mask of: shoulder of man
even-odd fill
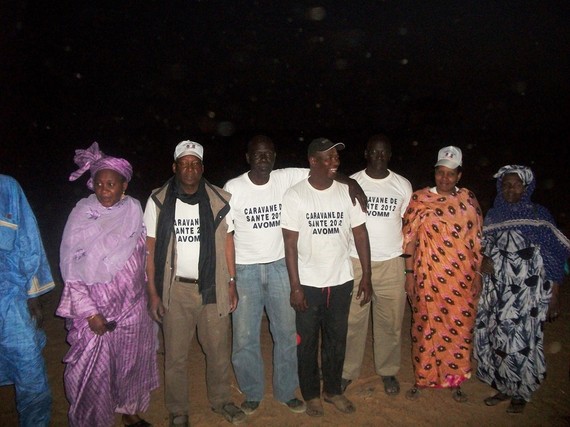
[[[231,193],[213,184],[206,180],[205,181],[205,187],[207,192],[216,196],[220,199],[226,203],[228,203],[231,198]]]
[[[150,197],[159,208],[162,207],[164,200],[166,196],[166,191],[171,180],[169,179],[160,187],[153,190],[152,191]]]
[[[411,190],[412,186],[411,183],[407,178],[402,175],[390,170],[391,175],[392,173],[393,178],[399,182],[399,184],[410,188]]]
[[[227,191],[228,191],[228,189],[235,186],[235,185],[239,185],[243,180],[244,182],[244,176],[249,172],[245,172],[235,177],[230,179],[224,184],[223,189]]]

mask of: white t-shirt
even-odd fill
[[[430,188],[430,192],[436,194],[440,194],[437,191],[437,187],[435,186]],[[460,190],[459,189],[456,185],[454,188],[455,193],[456,192]]]
[[[175,234],[177,259],[175,276],[198,279],[199,277],[199,270],[198,266],[200,247],[199,204],[191,205],[176,199],[175,214]],[[157,214],[157,207],[153,199],[149,196],[144,213],[144,222],[147,228],[147,237],[156,238]]]
[[[327,190],[317,190],[309,184],[307,178],[286,191],[283,201],[281,227],[299,233],[298,245],[298,259],[299,277],[302,285],[320,288],[339,285],[353,279],[352,264],[349,257],[349,245],[353,228],[365,223],[367,217],[358,204],[353,205],[349,196],[348,186],[334,181]]]
[[[309,169],[291,168],[272,170],[268,183],[261,185],[254,184],[246,173],[230,180],[225,184],[224,189],[233,195],[230,202],[231,209],[228,215],[228,224],[232,221],[235,230],[234,239],[237,264],[253,264],[273,262],[284,257],[284,249],[280,223],[282,202],[284,193],[292,186],[308,176]]]
[[[390,171],[387,177],[380,179],[370,178],[363,169],[350,177],[359,183],[367,197],[367,218],[366,223],[369,236],[372,261],[384,261],[402,255],[403,249],[402,218],[408,206],[413,191],[410,182],[402,176]],[[359,257],[352,239],[350,253],[352,257]]]

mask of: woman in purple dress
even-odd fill
[[[57,314],[66,318],[67,339],[71,347],[64,359],[65,367],[64,380],[66,394],[70,404],[68,417],[70,426],[89,426],[106,427],[114,425],[115,413],[121,413],[123,425],[142,427],[151,425],[136,414],[147,410],[150,400],[150,391],[158,387],[158,376],[156,362],[156,336],[152,321],[147,312],[145,261],[145,246],[146,232],[139,202],[124,194],[132,175],[132,167],[126,160],[107,156],[100,152],[97,142],[86,150],[76,150],[74,161],[81,168],[70,176],[70,180],[75,180],[88,170],[92,173],[87,185],[95,193],[79,201],[69,216],[64,232],[60,252],[60,268],[65,284]]]

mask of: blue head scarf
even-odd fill
[[[561,282],[564,274],[564,263],[570,255],[570,241],[557,229],[553,218],[549,211],[544,207],[531,201],[531,197],[536,187],[536,181],[532,170],[526,166],[516,165],[503,166],[494,176],[497,180],[496,186],[497,194],[493,206],[486,215],[484,222],[484,233],[499,229],[517,228],[534,244],[540,246],[546,272],[546,278],[554,281]],[[505,200],[502,189],[502,184],[504,176],[512,173],[517,174],[522,180],[525,189],[519,201],[515,203],[510,203]]]

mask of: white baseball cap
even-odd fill
[[[197,157],[201,160],[203,160],[203,152],[204,150],[202,145],[198,143],[188,140],[186,140],[181,142],[176,146],[174,154],[174,158],[175,162],[178,158],[188,155],[193,155]]]
[[[453,146],[448,146],[439,150],[437,164],[436,162],[435,167],[439,166],[443,166],[451,169],[455,169],[462,165],[462,152],[460,148]]]

